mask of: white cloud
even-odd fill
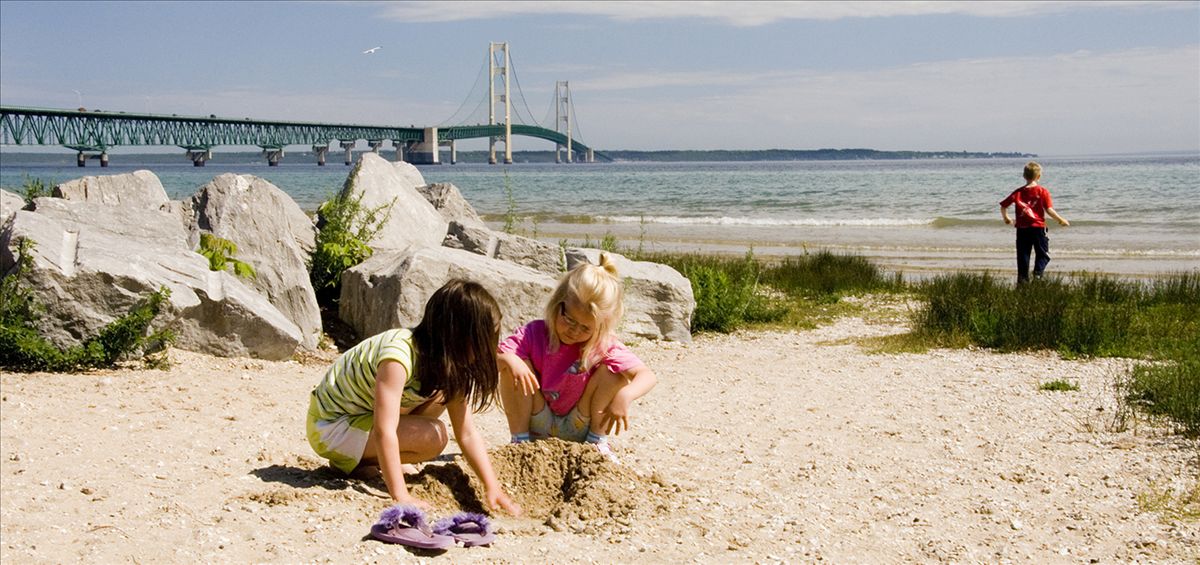
[[[595,79],[597,85],[627,85],[624,89],[591,94],[582,82],[576,91],[577,111],[589,143],[601,148],[770,148],[867,147],[885,149],[1024,151],[1044,153],[1076,153],[1200,149],[1200,48],[1194,46],[1172,49],[1139,49],[1110,53],[1079,52],[1048,57],[998,58],[924,63],[878,71],[811,73],[772,73],[760,75],[699,73],[672,75],[646,87],[666,84],[696,87],[673,92],[670,100],[646,97],[634,87],[644,80],[625,74]]]
[[[813,20],[956,14],[983,17],[1017,17],[1087,10],[1120,8],[1137,9],[1190,9],[1190,2],[1078,1],[1049,1],[1027,2],[995,1],[839,1],[691,1],[687,2],[667,1],[515,1],[446,1],[388,2],[381,12],[382,17],[404,22],[442,22],[500,18],[508,16],[535,15],[575,15],[604,17],[622,21],[690,18],[714,20],[737,26],[757,26],[790,19]]]

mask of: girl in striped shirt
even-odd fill
[[[393,501],[429,509],[429,504],[409,494],[404,477],[403,465],[437,458],[448,444],[447,428],[438,416],[447,411],[456,439],[472,469],[485,487],[486,505],[520,515],[522,509],[505,494],[488,459],[486,443],[475,427],[471,415],[490,406],[497,397],[498,371],[495,348],[499,340],[501,313],[495,300],[480,284],[454,279],[435,292],[426,305],[422,320],[414,329],[392,329],[371,337],[343,353],[331,366],[312,392],[307,420],[307,436],[315,452],[346,473],[377,465]]]

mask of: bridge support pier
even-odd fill
[[[395,138],[392,142],[395,153],[395,162],[405,162],[406,157],[405,154],[405,150],[406,142]]]
[[[382,146],[384,142],[383,140],[368,140],[368,144],[372,153],[379,154]]]
[[[263,149],[263,155],[267,157],[268,165],[272,167],[278,166],[284,154],[284,150],[281,148],[277,149]]]
[[[353,148],[356,143],[356,140],[349,141],[341,141],[340,145],[345,151],[345,165],[350,166],[353,162]]]
[[[417,143],[412,148],[408,155],[410,163],[417,164],[440,164],[439,154],[438,127],[428,127],[424,128],[423,139]]]
[[[77,167],[85,167],[87,159],[96,158],[100,161],[100,167],[108,167],[109,160],[107,152],[103,151],[94,155],[80,149],[77,153]]]
[[[457,155],[456,140],[450,140],[450,142],[451,164],[453,165],[457,164]]]
[[[187,156],[193,163],[193,167],[201,167],[205,166],[205,163],[212,158],[212,154],[211,150],[187,150]]]
[[[586,163],[594,163],[595,161],[594,149],[589,148],[586,153]]]
[[[326,158],[328,151],[328,146],[322,146],[314,145],[312,148],[317,158],[317,166],[325,166],[326,162]]]

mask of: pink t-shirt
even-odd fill
[[[549,334],[544,320],[535,320],[525,325],[499,344],[499,353],[513,353],[524,360],[529,361],[538,375],[542,393],[552,412],[560,416],[567,414],[579,401],[592,374],[601,364],[615,374],[641,367],[644,363],[623,344],[614,339],[612,345],[603,353],[600,362],[593,365],[591,370],[585,373],[581,371],[580,344],[561,344],[556,352],[549,352]]]

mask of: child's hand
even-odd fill
[[[491,509],[502,508],[512,516],[519,516],[523,514],[523,509],[516,503],[509,498],[507,494],[502,491],[497,489],[496,491],[489,491],[486,495],[486,502]]]
[[[624,395],[618,393],[613,399],[605,410],[602,411],[602,418],[601,423],[604,430],[608,433],[618,434],[629,429],[628,417],[630,402]]]
[[[1064,226],[1065,227],[1070,225],[1069,221],[1068,221],[1064,218],[1063,218],[1059,220],[1060,225]]]
[[[1012,225],[1013,222],[1011,218],[1005,217],[1004,220],[1005,224],[1008,225]]]
[[[540,390],[540,385],[536,373],[529,367],[527,363],[523,362],[516,367],[511,368],[512,377],[515,385],[521,389],[524,395],[529,396]]]

